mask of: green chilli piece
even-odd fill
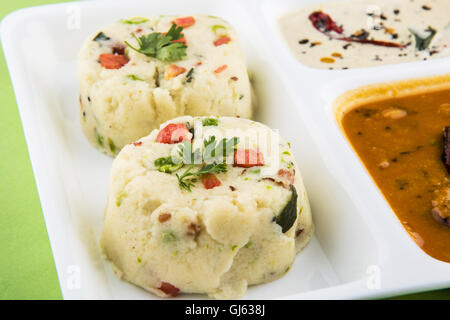
[[[127,78],[134,81],[143,81],[145,80],[141,78],[134,74],[130,74],[126,75]]]
[[[226,29],[226,27],[222,25],[215,25],[211,26],[211,28],[214,33],[219,29]]]
[[[104,145],[104,140],[103,136],[98,133],[96,129],[95,131],[95,135],[98,143],[102,148]]]
[[[162,240],[164,243],[168,243],[176,241],[177,239],[173,231],[169,230],[170,231],[165,231],[161,233]]]
[[[117,148],[112,139],[108,137],[108,144],[111,152],[114,153],[116,152]]]
[[[166,173],[171,173],[176,171],[182,167],[183,166],[183,162],[181,160],[178,164],[174,163],[171,156],[167,156],[169,157],[163,157],[159,158],[154,161],[154,164],[158,171]]]
[[[126,193],[125,192],[121,192],[117,198],[116,199],[116,206],[119,207],[121,206],[123,200],[126,196]]]
[[[214,118],[207,118],[202,120],[202,125],[205,126],[218,126],[218,119]]]
[[[139,17],[136,17],[129,19],[121,21],[125,24],[141,24],[146,22],[149,21],[147,18]]]

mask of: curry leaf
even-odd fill
[[[428,34],[428,36],[424,37],[420,35],[415,31],[411,29],[408,30],[413,34],[415,41],[415,46],[416,50],[421,51],[426,50],[429,46],[431,42],[435,35],[436,35],[437,31],[430,26],[425,30]]]
[[[287,232],[292,226],[294,223],[297,217],[297,200],[298,196],[296,190],[294,186],[291,186],[292,195],[290,199],[283,210],[282,211],[276,218],[276,223],[281,226],[282,230],[283,233]]]

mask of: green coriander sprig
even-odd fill
[[[191,164],[183,174],[181,175],[176,174],[179,184],[181,188],[191,192],[191,187],[194,186],[193,182],[196,182],[192,178],[198,177],[203,174],[214,173],[222,173],[227,171],[227,167],[225,163],[216,164],[212,164],[204,165],[196,172],[191,172],[195,165]]]
[[[182,31],[184,27],[179,27],[175,24],[174,23],[166,34],[156,32],[138,37],[133,32],[132,36],[138,42],[138,47],[135,47],[125,40],[125,44],[132,49],[149,57],[157,58],[162,61],[174,61],[181,60],[186,54],[186,50],[187,46],[183,43],[179,42],[172,42],[183,38]]]

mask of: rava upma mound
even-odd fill
[[[250,120],[231,117],[196,117],[184,116],[165,122],[148,136],[125,146],[115,159],[111,170],[109,191],[100,245],[119,276],[159,296],[172,297],[182,293],[200,293],[216,298],[238,298],[243,296],[248,286],[276,280],[288,272],[298,252],[307,244],[314,232],[309,203],[299,170],[288,143],[267,126]]]
[[[252,105],[251,88],[244,58],[237,34],[230,24],[220,18],[201,15],[183,17],[171,16],[156,16],[121,20],[109,26],[102,28],[88,37],[81,48],[78,59],[78,72],[80,91],[79,99],[81,123],[84,132],[92,144],[107,154],[116,155],[123,146],[147,135],[165,121],[183,115],[193,115],[235,116],[249,119],[252,115]]]

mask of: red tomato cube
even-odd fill
[[[255,166],[263,166],[264,164],[263,154],[260,152],[256,150],[250,149],[242,149],[240,150],[236,150],[234,154],[234,166],[238,167],[249,168]]]
[[[169,124],[161,130],[158,134],[156,140],[157,143],[173,144],[178,143],[184,141],[191,141],[192,135],[184,124]]]
[[[217,178],[215,174],[211,173],[206,173],[208,174],[203,174],[201,178],[202,180],[203,185],[205,188],[206,189],[211,189],[213,188],[221,185],[221,181]]]
[[[129,62],[129,60],[125,55],[117,54],[101,54],[99,57],[100,62],[103,67],[107,69],[119,69],[125,65]]]

